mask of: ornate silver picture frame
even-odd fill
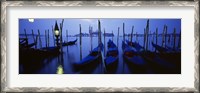
[[[2,1],[1,4],[1,92],[61,92],[59,91],[66,92],[195,92],[199,92],[199,2],[198,0],[196,1],[59,1],[61,2],[55,1]],[[126,6],[130,7],[135,6],[139,7],[142,6],[164,6],[181,7],[185,7],[190,6],[194,7],[195,14],[194,15],[194,27],[194,48],[195,61],[194,74],[194,86],[193,88],[189,87],[161,87],[163,88],[157,87],[106,87],[65,87],[61,88],[51,87],[8,87],[7,70],[7,61],[9,58],[7,57],[8,53],[8,49],[7,42],[8,44],[7,37],[7,17],[7,7],[14,7],[16,6],[48,6],[52,7],[57,6],[61,7],[64,6],[81,6],[79,7],[90,6],[94,7],[99,6]]]

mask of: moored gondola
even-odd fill
[[[29,44],[28,41],[28,39],[26,38],[21,38],[19,44],[19,55],[20,63],[30,62],[32,61],[39,62],[47,58],[55,57],[55,56],[59,55],[60,51],[59,52],[59,47],[46,47],[38,49],[36,48],[32,48],[32,47],[37,45],[37,43],[33,43]]]
[[[74,64],[74,69],[75,71],[84,70],[88,68],[93,68],[98,65],[101,61],[101,52],[103,49],[103,44],[102,43],[100,44],[90,52],[90,54],[81,60],[82,61],[76,62]]]
[[[137,53],[141,53],[144,52],[144,47],[143,47],[137,42],[133,42],[126,40],[127,44],[130,46],[134,47],[134,49],[135,49]]]
[[[62,44],[62,46],[68,46],[76,44],[77,40],[76,38],[76,40],[67,42],[64,41]]]
[[[28,39],[26,38],[20,38],[19,41],[19,48],[30,48],[36,45],[38,43],[34,43],[36,42],[30,44],[28,43]]]
[[[105,73],[114,73],[116,71],[118,63],[119,55],[118,54],[118,50],[117,46],[112,42],[114,41],[109,40],[107,44],[109,45],[107,46],[108,48],[105,60],[105,63],[107,72]]]
[[[145,51],[142,55],[142,56],[144,59],[153,70],[155,74],[175,74],[180,73],[180,68],[176,66],[177,65],[171,63],[165,59],[164,59],[159,56],[161,54],[157,53],[156,53],[148,51],[146,53]]]
[[[167,48],[165,48],[161,46],[157,45],[152,42],[152,46],[161,53],[169,53],[173,51]]]
[[[145,61],[139,56],[138,57],[137,51],[133,49],[133,48],[123,41],[122,43],[123,55],[124,60],[128,65],[130,69],[133,73],[137,73],[140,74],[146,73],[146,67],[147,65]]]
[[[168,59],[167,60],[165,55],[169,56],[169,55],[173,54],[170,51],[165,48],[158,45],[154,45],[156,44],[152,45],[157,47],[156,48],[160,49],[159,50],[158,54],[157,52],[152,52],[147,50],[145,51],[143,47],[140,45],[139,44],[139,43],[127,41],[127,43],[137,50],[136,53],[143,58],[141,59],[143,60],[147,63],[148,67],[150,66],[150,68],[147,68],[150,70],[150,73],[164,74],[164,73],[168,74],[166,73],[178,73],[177,67],[178,68],[180,67],[176,66],[175,65],[175,64],[170,63]]]

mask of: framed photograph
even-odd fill
[[[1,90],[3,92],[89,92],[199,92],[199,16],[199,1],[62,1],[58,2],[54,1],[2,1],[1,5]]]

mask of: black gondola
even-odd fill
[[[157,45],[152,42],[152,46],[161,53],[168,53],[173,52],[171,49],[165,48],[161,46]]]
[[[127,44],[130,46],[134,47],[135,51],[136,49],[137,54],[140,53],[144,52],[144,47],[142,47],[139,43],[135,42],[133,42],[126,40]]]
[[[123,55],[124,60],[128,65],[130,68],[130,70],[134,73],[136,73],[141,74],[146,73],[146,67],[147,65],[145,61],[139,56],[138,55],[137,51],[133,48],[127,44],[123,41],[122,43]]]
[[[174,64],[170,63],[171,60],[166,59],[166,55],[168,56],[172,54],[169,50],[165,48],[158,45],[153,44],[159,49],[160,52],[159,53],[153,52],[147,50],[145,51],[143,47],[140,45],[139,44],[139,43],[127,41],[128,44],[134,47],[137,51],[136,53],[140,55],[147,63],[150,67],[151,68],[148,68],[150,73],[156,73],[160,74],[165,73],[178,73],[179,70],[178,63],[176,63],[177,66],[174,65],[175,63]]]
[[[103,44],[102,43],[100,44],[90,52],[90,54],[80,61],[75,63],[74,62],[74,67],[76,71],[81,70],[83,70],[89,68],[93,68],[99,63],[100,63],[101,56],[101,52],[103,49]]]
[[[68,46],[76,44],[77,40],[76,38],[76,40],[67,42],[64,41],[62,44],[62,46]]]
[[[114,73],[116,71],[118,63],[119,55],[118,54],[118,50],[117,46],[112,42],[114,41],[109,40],[107,44],[109,44],[107,46],[108,48],[105,60],[105,62],[107,73]]]
[[[28,39],[24,38],[20,38],[19,41],[19,47],[22,48],[30,48],[36,45],[36,43],[34,43],[28,44]]]

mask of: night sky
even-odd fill
[[[123,25],[124,22],[125,24],[125,33],[131,33],[132,27],[133,25],[134,27],[134,33],[138,32],[136,33],[142,34],[144,33],[144,29],[146,26],[147,21],[148,19],[133,19],[125,18],[121,19],[121,18],[116,19],[112,19],[108,18],[109,19],[99,19],[101,23],[101,30],[103,31],[105,27],[106,33],[110,33],[113,31],[116,37],[117,33],[118,27],[120,27],[120,35],[124,34],[123,33],[122,29]],[[56,25],[55,24],[55,21],[57,20],[58,24],[60,24],[62,20],[62,18],[59,19],[53,19],[55,18],[49,19],[34,19],[34,22],[30,22],[27,18],[25,19],[19,19],[19,34],[24,34],[24,28],[25,30],[26,28],[27,34],[31,34],[31,30],[33,29],[35,33],[38,29],[40,30],[42,35],[44,35],[45,32],[44,31],[49,29],[51,35],[52,30],[52,26]],[[65,34],[66,30],[68,30],[68,34],[71,35],[79,34],[79,24],[81,24],[82,28],[82,33],[88,33],[89,31],[89,26],[92,26],[94,31],[96,31],[98,28],[98,19],[64,19],[63,34]],[[165,24],[166,25],[168,26],[168,33],[172,33],[174,28],[176,28],[176,32],[179,33],[181,28],[181,19],[149,19],[150,22],[150,30],[151,32],[155,32],[157,27],[158,29],[158,33],[162,33]]]

